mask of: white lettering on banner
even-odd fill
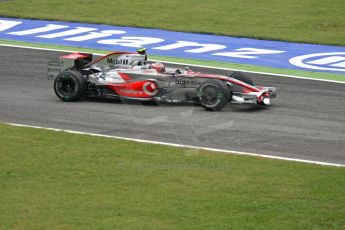
[[[4,31],[9,29],[13,27],[22,23],[21,21],[12,21],[4,20],[0,20],[0,31]]]
[[[99,38],[108,37],[112,35],[121,34],[125,34],[126,32],[127,31],[117,30],[104,30],[100,32],[91,32],[85,35],[74,37],[65,39],[63,40],[74,41],[84,41]]]
[[[323,58],[312,61],[307,62],[308,64],[323,65],[328,65],[332,66],[341,67],[345,68],[344,61],[345,61],[345,57],[339,56],[332,56],[324,58]]]
[[[113,39],[101,40],[96,43],[110,45],[117,45],[127,47],[133,47],[137,48],[142,47],[146,45],[163,42],[164,40],[165,39],[150,37],[123,37],[120,39]]]
[[[291,64],[296,66],[309,69],[322,70],[338,71],[345,72],[345,52],[332,52],[328,53],[320,53],[304,55],[292,58],[289,61]],[[341,67],[339,68],[333,68],[335,67]]]
[[[331,64],[331,66],[345,68],[345,61],[337,63],[334,64]]]
[[[227,52],[215,53],[211,55],[221,56],[238,58],[253,59],[258,58],[258,56],[254,56],[255,55],[270,54],[277,54],[286,52],[287,51],[271,50],[266,49],[248,48],[242,48],[234,50],[237,52]],[[250,55],[254,55],[252,56],[248,56]]]
[[[225,47],[227,46],[216,44],[202,44],[197,42],[181,41],[177,41],[177,43],[172,44],[164,46],[158,47],[153,48],[153,49],[164,50],[169,50],[187,47],[202,47],[200,48],[187,50],[184,52],[197,53],[203,53],[205,52],[223,49],[227,48]]]
[[[96,28],[82,27],[71,27],[66,25],[52,24],[47,24],[41,27],[6,33],[8,34],[21,36],[34,34],[36,37],[49,39],[60,38],[66,41],[70,41],[81,42],[94,39],[99,44],[118,46],[139,48],[148,45],[164,42],[164,39],[155,37],[147,37],[141,36],[137,37],[133,36],[124,36],[120,38],[111,38],[110,36],[126,34],[127,32],[123,30],[106,30],[100,31]],[[219,50],[224,50],[228,47],[226,45],[209,43],[202,43],[191,41],[173,41],[173,43],[167,45],[152,47],[152,49],[166,51],[178,49],[182,49],[186,53],[193,53],[197,54],[215,51],[209,55],[246,59],[253,59],[258,58],[262,55],[277,54],[286,52],[287,51],[253,48],[241,48],[226,52],[220,52]],[[339,67],[345,67],[345,60],[342,56],[338,57],[327,57],[317,62],[319,63],[308,63],[314,65],[323,65],[328,64],[328,66]],[[0,20],[0,31],[4,31],[22,23],[21,21],[14,21]],[[103,39],[107,37],[110,37],[109,39]],[[302,63],[303,64],[307,65],[309,64]]]
[[[76,27],[76,29],[69,30],[61,32],[50,34],[37,36],[37,37],[46,38],[50,38],[48,39],[54,38],[67,36],[74,35],[87,32],[98,30],[96,28],[78,27]]]
[[[70,26],[57,25],[53,24],[49,24],[44,27],[41,27],[33,29],[26,30],[14,32],[6,33],[8,34],[21,36],[25,35],[29,35],[39,33],[46,32],[59,29],[67,28]]]

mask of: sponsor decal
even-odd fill
[[[151,82],[142,82],[140,83],[135,83],[131,86],[129,86],[126,88],[122,88],[118,89],[119,94],[125,96],[138,97],[142,97],[144,98],[153,96],[158,93],[158,89],[155,83]]]
[[[195,80],[182,79],[180,78],[178,79],[176,79],[175,82],[176,85],[182,85],[180,86],[184,88],[191,87],[193,88],[196,87],[201,83],[199,83]]]
[[[54,78],[61,73],[62,69],[62,65],[61,62],[57,61],[52,61],[48,62],[48,79],[52,79]]]
[[[142,91],[130,89],[120,89],[119,91],[124,94],[131,95],[142,95],[145,93]]]
[[[129,60],[127,59],[121,59],[111,58],[107,58],[107,64],[112,65],[127,65],[129,64]]]
[[[158,93],[158,90],[156,84],[155,84],[152,82],[147,82],[143,84],[143,89],[144,93],[150,96],[152,96]]]

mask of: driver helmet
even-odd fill
[[[145,57],[143,62],[139,62],[138,65],[146,65],[147,59],[147,54],[146,53],[147,49],[145,48],[138,48],[137,51],[138,54],[143,55],[145,56],[143,57]]]
[[[146,54],[147,49],[145,48],[138,48],[137,51],[139,54],[144,55]]]
[[[151,64],[150,64],[149,68],[154,69],[159,73],[161,73],[165,72],[165,66],[161,63],[153,63]]]

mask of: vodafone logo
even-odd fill
[[[321,53],[311,54],[295,57],[289,60],[291,64],[299,67],[317,70],[339,71],[345,72],[345,52],[331,52],[329,53]]]
[[[156,86],[153,82],[146,82],[145,84],[144,82],[143,89],[144,93],[151,96],[155,95],[158,91],[158,90]]]

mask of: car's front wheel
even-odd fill
[[[236,79],[246,83],[252,86],[254,86],[255,83],[254,82],[249,76],[247,76],[240,72],[235,72],[233,73],[232,73],[231,77],[235,78]]]
[[[225,82],[221,81],[222,80],[210,79],[212,80],[207,80],[203,82],[197,90],[197,92],[200,104],[207,110],[212,111],[216,111],[220,110],[225,107],[228,103],[230,96],[230,92],[228,87]]]
[[[76,71],[68,70],[64,71],[57,76],[54,82],[54,90],[57,96],[62,100],[66,102],[76,101],[82,98],[85,93],[87,89],[87,82],[84,76],[80,73]]]

